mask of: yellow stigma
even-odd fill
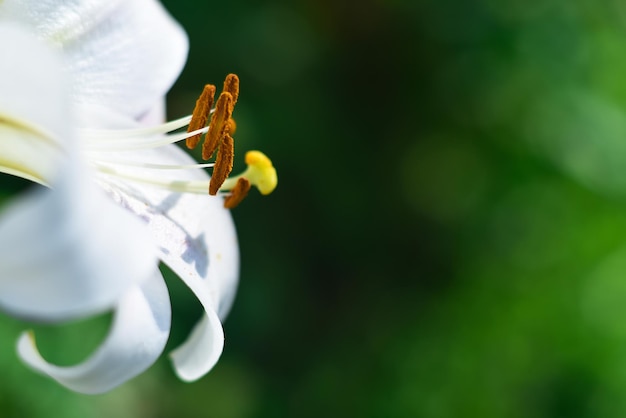
[[[245,161],[248,166],[247,170],[241,175],[249,180],[251,184],[256,186],[259,190],[261,194],[266,195],[270,194],[276,187],[278,182],[276,169],[273,166],[272,162],[266,155],[259,151],[248,151],[245,157]]]
[[[270,159],[263,153],[259,151],[248,151],[245,157],[245,161],[248,166],[246,170],[240,174],[236,176],[228,178],[219,190],[224,191],[234,190],[239,180],[244,178],[251,185],[256,186],[261,194],[266,195],[270,194],[276,187],[278,182],[277,173]]]

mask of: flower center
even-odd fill
[[[192,115],[154,127],[120,130],[82,130],[81,134],[86,141],[86,149],[95,168],[101,173],[178,192],[218,194],[225,196],[224,204],[225,208],[234,208],[244,199],[253,184],[264,195],[271,193],[277,185],[277,175],[270,159],[259,151],[249,151],[244,158],[248,168],[238,175],[228,178],[233,168],[234,154],[234,134],[237,127],[232,114],[239,95],[239,79],[235,74],[231,74],[226,77],[222,91],[213,107],[216,89],[215,85],[206,85],[196,103]],[[206,163],[183,165],[167,165],[131,160],[123,156],[125,152],[158,148],[184,140],[188,149],[195,149],[203,139],[202,148],[202,158]],[[211,180],[201,181],[180,180],[173,176],[163,180],[144,174],[146,170],[191,170],[212,168]],[[129,167],[142,168],[140,175],[134,170],[128,170]],[[187,132],[175,132],[186,127]],[[216,155],[214,162],[208,162]]]

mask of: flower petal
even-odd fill
[[[180,277],[196,296],[205,309],[205,315],[186,342],[172,353],[173,364],[180,378],[187,381],[196,380],[208,372],[216,363],[223,349],[224,339],[219,318],[224,318],[229,310],[235,295],[239,271],[239,258],[237,238],[230,212],[224,209],[222,198],[205,195],[187,194],[166,192],[149,186],[140,189],[132,188],[127,184],[117,183],[113,186],[105,186],[119,203],[145,219],[160,250],[160,258]],[[175,145],[141,153],[141,161],[159,164],[189,164],[193,162],[187,154]],[[208,177],[204,171],[181,171],[179,179],[200,180]],[[151,172],[152,178],[159,179],[159,172]],[[135,152],[134,158],[140,158]]]
[[[43,359],[36,348],[32,333],[25,332],[19,339],[17,347],[20,357],[32,368],[51,377],[63,385],[75,391],[88,394],[93,394],[105,392],[123,383],[144,371],[158,358],[164,347],[168,338],[171,320],[170,304],[166,286],[159,272],[155,271],[151,278],[144,283],[129,290],[120,301],[116,309],[112,328],[105,341],[97,351],[83,363],[70,367],[61,367],[50,364]]]
[[[68,88],[63,70],[63,62],[56,52],[30,34],[25,29],[14,24],[0,23],[0,75],[0,125],[15,130],[20,130],[31,136],[36,137],[47,147],[58,147],[61,142],[70,138],[68,126],[69,106]],[[5,159],[4,154],[11,151],[13,144],[6,145],[7,135],[3,134],[0,143],[0,158]],[[33,154],[42,149],[35,149],[30,158],[37,157]]]
[[[39,188],[14,199],[0,213],[0,264],[2,268],[0,279],[0,307],[16,315],[47,320],[61,320],[109,309],[129,286],[148,277],[157,265],[157,257],[145,225],[126,210],[118,207],[91,182],[87,170],[80,170],[70,163],[54,190]]]
[[[38,36],[59,46],[66,55],[67,67],[72,78],[76,103],[97,104],[119,111],[132,118],[140,118],[160,98],[164,96],[178,76],[185,63],[188,47],[187,37],[182,29],[171,17],[159,2],[154,0],[71,0],[60,2],[56,0],[5,0],[0,3],[0,21],[18,22],[31,28]]]
[[[211,307],[219,313],[220,318],[224,318],[229,310],[235,295],[239,272],[239,258],[237,236],[230,212],[223,207],[223,201],[221,197],[188,193],[177,193],[146,185],[142,187],[111,177],[104,177],[102,186],[117,202],[148,222],[153,240],[159,248],[160,258],[181,277],[195,293],[207,292]],[[132,161],[166,165],[189,165],[194,163],[193,159],[177,146],[165,146],[161,148],[133,151]],[[130,166],[119,166],[118,172],[157,180],[171,180],[172,174],[160,170]],[[177,181],[210,179],[204,170],[178,170],[176,174]]]
[[[62,163],[62,156],[61,151],[53,142],[33,131],[18,125],[0,122],[0,172],[21,177],[34,182],[47,185],[57,176],[58,170]]]
[[[174,366],[183,380],[194,380],[209,372],[219,357],[223,348],[223,333],[218,319],[226,316],[232,304],[236,291],[239,273],[239,257],[237,236],[230,212],[223,207],[222,197],[184,193],[175,193],[148,185],[142,187],[109,176],[102,178],[102,186],[119,204],[147,221],[153,240],[159,248],[160,258],[186,283],[204,307],[206,317],[183,346],[174,352]],[[136,162],[170,165],[188,165],[196,162],[178,146],[172,145],[154,149],[134,151],[132,157]],[[90,115],[97,114],[100,121],[110,128],[137,128],[137,123],[121,115],[87,107],[81,110],[84,126],[94,126],[89,121]],[[171,180],[172,172],[127,166],[122,168],[125,174],[151,178],[155,180]],[[204,170],[177,170],[176,177],[180,181],[195,180],[206,181],[210,178]]]
[[[218,315],[209,309],[202,318],[195,326],[187,340],[180,346],[171,352],[170,356],[173,362],[175,370],[180,379],[187,382],[194,381],[200,378],[210,371],[217,362],[223,350],[224,342],[224,334]]]

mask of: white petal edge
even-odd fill
[[[32,333],[24,332],[18,340],[17,346],[18,354],[25,363],[35,370],[52,378],[64,386],[77,392],[88,394],[96,394],[105,392],[125,382],[141,373],[153,364],[160,355],[167,341],[171,322],[171,312],[168,292],[161,274],[157,270],[148,281],[129,290],[121,299],[116,309],[111,330],[105,341],[92,356],[79,365],[68,367],[60,367],[49,363],[43,359],[36,347]]]
[[[222,326],[216,313],[208,309],[202,318],[195,326],[187,340],[181,345],[170,353],[175,372],[181,380],[189,382],[194,381],[202,377],[215,366],[221,355],[224,345],[224,335]]]
[[[57,46],[63,51],[74,88],[74,102],[82,104],[98,104],[118,111],[134,119],[139,118],[170,89],[185,64],[188,50],[188,41],[185,32],[157,0],[71,0],[60,2],[56,0],[4,0],[0,5],[0,20],[18,22],[28,27],[39,37]]]
[[[12,200],[0,213],[0,264],[2,271],[0,278],[0,308],[18,316],[46,321],[66,320],[110,309],[129,287],[148,278],[158,264],[157,255],[145,224],[130,213],[114,204],[91,180],[87,169],[78,170],[78,162],[69,161],[54,190],[39,187]]]

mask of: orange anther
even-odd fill
[[[232,105],[234,106],[238,100],[239,92],[239,79],[237,75],[233,74],[229,74],[225,79],[222,92],[229,92],[232,96],[233,100]]]
[[[242,177],[238,179],[238,180],[235,186],[232,190],[230,195],[225,198],[224,203],[224,207],[228,209],[232,209],[239,205],[241,202],[247,195],[251,187],[250,182],[246,178]]]
[[[192,114],[192,118],[188,126],[187,132],[191,132],[205,127],[207,123],[210,113],[210,111],[213,105],[216,88],[214,85],[206,84],[200,96],[197,100]],[[190,149],[194,149],[198,144],[202,134],[198,134],[186,139],[186,146]]]
[[[220,143],[228,126],[228,121],[231,116],[233,108],[233,99],[231,94],[227,92],[222,92],[219,97],[209,125],[209,129],[205,138],[202,149],[202,158],[205,160],[209,160],[213,155],[216,149]]]
[[[219,147],[209,187],[209,195],[216,195],[219,189],[232,171],[234,158],[234,139],[226,132]]]

